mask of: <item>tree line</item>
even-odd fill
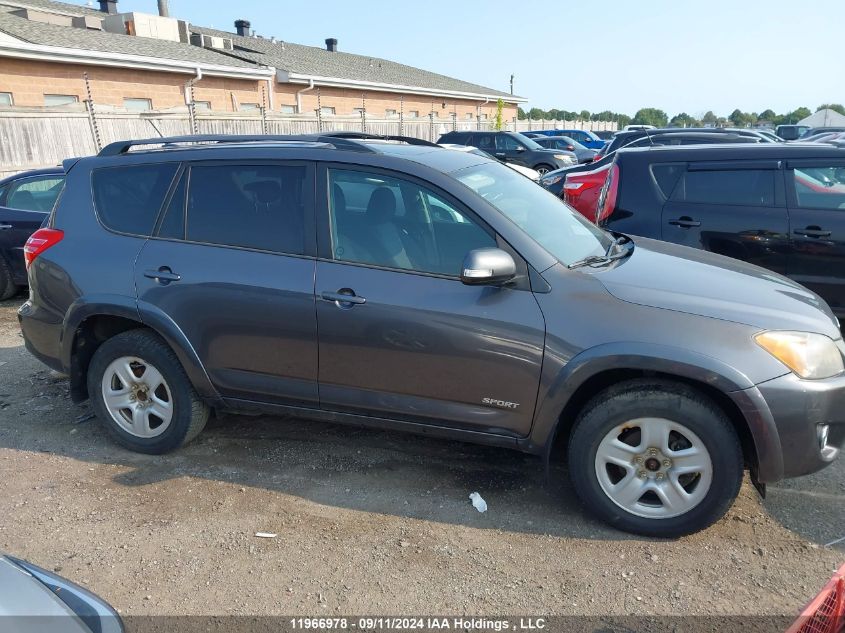
[[[536,107],[526,111],[519,107],[518,113],[519,119],[583,121],[615,121],[620,129],[628,124],[681,127],[719,126],[748,127],[760,124],[776,125],[795,123],[809,116],[814,112],[803,106],[789,112],[778,114],[773,109],[766,109],[760,112],[746,112],[736,109],[727,116],[718,116],[712,110],[695,116],[682,112],[675,115],[670,119],[666,112],[657,108],[641,108],[632,116],[607,110],[594,113],[584,110],[579,112],[555,109],[545,110]],[[816,111],[828,108],[845,115],[845,105],[833,103],[818,105]]]

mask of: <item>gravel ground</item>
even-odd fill
[[[70,402],[66,380],[53,375],[24,350],[15,313],[23,298],[0,303],[0,550],[54,570],[103,596],[125,615],[195,614],[302,615],[361,614],[653,614],[793,614],[822,586],[845,557],[845,543],[824,545],[845,535],[845,464],[842,460],[819,474],[773,486],[764,502],[746,481],[735,506],[723,520],[705,532],[678,540],[650,540],[617,532],[592,519],[577,503],[562,465],[554,467],[548,484],[539,459],[505,450],[293,419],[219,415],[192,445],[167,456],[145,456],[126,451],[109,442],[96,420],[85,419],[89,407]],[[467,497],[478,490],[490,506],[487,514],[476,513]],[[278,534],[269,540],[253,536],[260,531]]]

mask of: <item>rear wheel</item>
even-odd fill
[[[533,168],[542,176],[551,171],[556,169],[550,165],[542,164]]]
[[[594,398],[579,416],[571,436],[569,451],[570,472],[576,491],[586,506],[606,521],[622,530],[652,536],[675,537],[704,529],[722,517],[732,504],[740,488],[743,472],[742,451],[736,432],[724,413],[708,399],[690,387],[666,381],[643,380],[625,383],[606,390]]]
[[[95,412],[113,438],[127,449],[143,453],[160,454],[173,450],[195,438],[205,426],[210,411],[196,393],[173,351],[156,335],[148,330],[138,329],[119,334],[103,343],[94,354],[88,370],[88,388]]]
[[[15,295],[18,291],[18,286],[14,283],[10,269],[4,258],[0,255],[0,301],[8,299]]]

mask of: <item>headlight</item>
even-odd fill
[[[571,156],[560,154],[556,154],[555,153],[554,158],[565,162],[573,162],[573,160]]]
[[[823,334],[789,331],[767,331],[754,336],[756,342],[800,377],[806,379],[821,379],[834,376],[845,371],[845,361],[840,347],[843,341],[834,341]]]
[[[566,176],[561,174],[546,178],[541,179],[541,183],[545,186],[550,186],[555,184],[561,181]]]

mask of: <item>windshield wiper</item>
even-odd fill
[[[572,263],[567,266],[569,269],[573,269],[585,266],[598,267],[604,266],[614,261],[627,257],[632,251],[632,249],[618,250],[623,244],[630,240],[624,235],[616,238],[611,242],[603,256],[593,255]]]

